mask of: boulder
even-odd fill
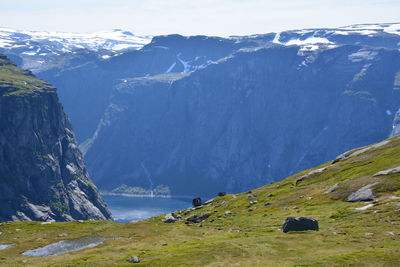
[[[197,197],[192,200],[192,205],[195,207],[200,206],[202,205],[202,201],[200,197]]]
[[[375,183],[369,184],[363,187],[362,187],[348,196],[347,201],[350,202],[369,201],[371,201],[375,199],[375,197],[371,188],[379,183],[377,182]]]
[[[171,213],[167,214],[166,214],[164,219],[162,221],[165,223],[173,223],[177,221],[178,219],[175,214]]]
[[[226,192],[219,192],[218,195],[220,197],[227,195],[226,194]]]
[[[140,259],[136,256],[133,256],[129,258],[128,261],[130,263],[140,263]]]
[[[283,225],[283,232],[286,233],[292,231],[302,231],[311,230],[318,231],[319,229],[318,221],[312,218],[302,217],[296,218],[292,217],[288,217],[285,221]]]
[[[336,184],[334,185],[324,192],[324,194],[328,194],[333,192],[337,190],[339,186],[339,184]]]
[[[200,223],[204,220],[208,218],[211,215],[208,213],[199,215],[194,214],[192,215],[186,219],[186,223],[192,222],[193,223]]]

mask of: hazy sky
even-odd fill
[[[238,35],[315,27],[331,27],[362,23],[387,22],[400,22],[400,0],[106,0],[0,0],[0,27],[6,27],[20,29],[58,31],[89,32],[107,30],[118,28],[125,29],[141,35],[152,35],[174,33],[189,35],[199,34],[216,35]]]

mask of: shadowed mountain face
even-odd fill
[[[59,95],[68,115],[70,116],[77,133],[78,141],[82,143],[93,135],[110,101],[111,92],[114,86],[127,78],[149,76],[165,73],[182,72],[189,72],[204,67],[211,62],[227,56],[245,45],[253,42],[237,42],[233,40],[203,36],[187,37],[176,35],[155,37],[151,43],[140,50],[128,52],[108,59],[97,58],[95,53],[82,50],[73,55],[69,54],[62,57],[61,64],[44,71],[38,73],[39,77],[56,85],[59,90]]]
[[[53,87],[31,75],[28,71],[23,71],[11,63],[7,58],[0,54],[0,221],[19,220],[64,221],[94,219],[106,220],[112,217],[93,183],[89,179],[69,121],[63,111]]]
[[[350,148],[362,146],[390,136],[393,123],[393,115],[399,107],[400,92],[395,85],[395,78],[400,69],[400,52],[382,49],[353,46],[343,46],[308,55],[300,53],[298,47],[273,47],[262,49],[250,49],[190,74],[168,75],[131,79],[125,81],[116,87],[112,100],[86,154],[87,162],[95,180],[102,188],[111,189],[121,184],[149,187],[160,184],[168,185],[175,194],[199,193],[204,195],[211,190],[236,192],[274,181],[301,170],[323,162]]]
[[[307,29],[239,37],[224,38],[201,36],[185,37],[178,35],[159,36],[138,50],[121,53],[104,49],[84,49],[48,55],[27,55],[22,48],[2,47],[8,54],[30,68],[40,77],[56,85],[62,102],[71,119],[84,152],[93,178],[101,188],[110,190],[123,184],[151,189],[160,185],[168,185],[175,194],[203,193],[218,190],[239,191],[279,179],[297,171],[319,164],[344,151],[380,140],[398,132],[398,94],[400,86],[399,47],[400,41],[399,24],[352,25],[334,29]]]

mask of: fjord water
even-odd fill
[[[115,195],[104,195],[103,197],[112,213],[112,215],[115,221],[124,223],[129,222],[147,219],[148,218],[162,214],[168,213],[174,211],[187,208],[191,205],[191,199],[187,198],[170,197],[139,197]]]

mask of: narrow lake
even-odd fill
[[[185,198],[177,198],[173,197],[169,198],[155,197],[137,197],[108,195],[104,195],[103,197],[112,213],[114,220],[118,222],[123,222],[123,223],[141,220],[145,219],[162,214],[163,214],[182,209],[185,209],[191,206],[191,199]]]

